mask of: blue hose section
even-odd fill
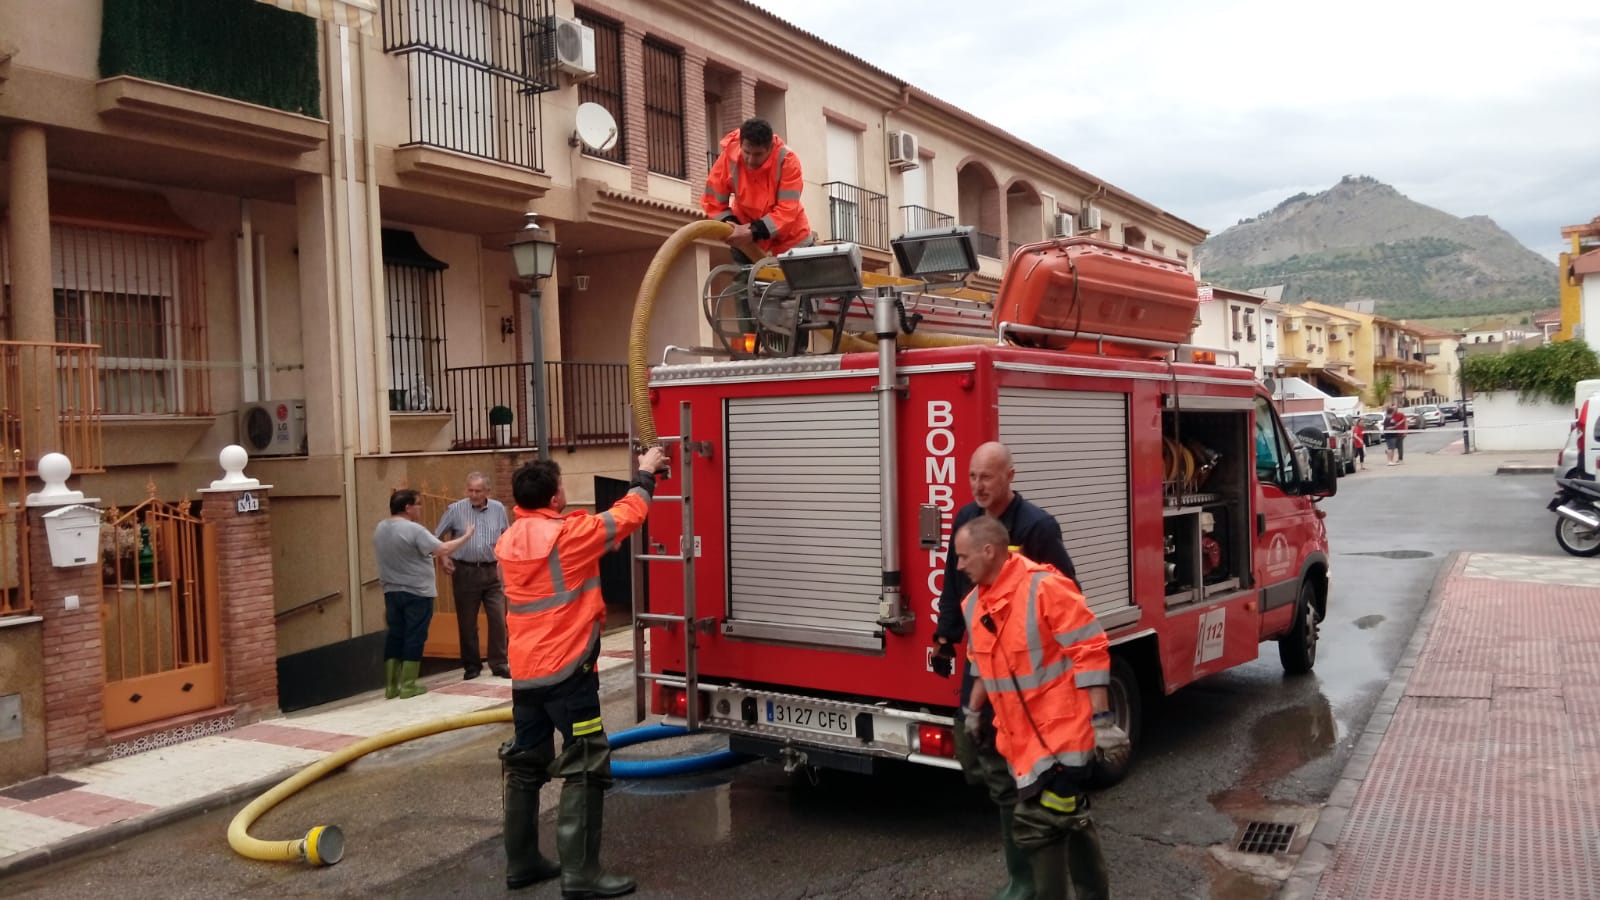
[[[727,750],[707,754],[651,760],[611,760],[611,767],[614,777],[640,779],[678,776],[715,770],[740,763],[747,759],[744,755]],[[608,736],[611,748],[616,749],[657,740],[689,735],[688,729],[682,726],[655,724],[632,728]]]

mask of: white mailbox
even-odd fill
[[[52,565],[56,567],[77,567],[97,564],[99,560],[100,544],[100,511],[94,507],[71,504],[43,514],[51,557]]]

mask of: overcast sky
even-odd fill
[[[1551,257],[1561,249],[1560,227],[1600,217],[1600,3],[1595,0],[1339,0],[1053,0],[865,2],[861,0],[755,0],[756,4],[891,73],[1213,233],[1272,207],[1293,193],[1325,191],[1346,174],[1369,174],[1416,200],[1457,216],[1488,215],[1526,245]]]

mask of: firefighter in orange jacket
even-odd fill
[[[558,464],[543,460],[522,466],[513,476],[514,521],[495,545],[507,599],[508,653],[512,679],[514,738],[499,747],[504,779],[504,838],[507,855],[507,888],[516,889],[560,875],[563,899],[620,896],[635,891],[633,878],[602,873],[599,862],[604,791],[611,785],[610,748],[602,723],[596,666],[605,611],[600,588],[599,559],[643,525],[665,454],[653,447],[638,458],[639,471],[629,492],[605,513],[565,512],[566,497]],[[559,865],[540,855],[537,830],[540,788],[554,777],[563,778],[556,832]],[[554,752],[554,731],[564,737],[560,756]]]
[[[1109,880],[1084,788],[1097,755],[1120,768],[1131,748],[1127,735],[1115,723],[1107,701],[1110,666],[1107,637],[1073,581],[1052,568],[1010,552],[1008,532],[999,520],[987,515],[965,524],[954,537],[958,564],[976,586],[963,603],[969,638],[969,653],[979,672],[964,726],[975,730],[984,704],[993,705],[997,749],[1006,760],[1017,782],[1018,800],[1013,819],[1015,843],[1030,855],[1036,897],[1040,900],[1073,897],[1083,900],[1109,897]]]
[[[803,178],[800,160],[764,119],[751,118],[721,140],[721,152],[709,171],[701,205],[707,217],[731,223],[735,230],[726,240],[736,264],[750,265],[753,261],[744,249],[754,245],[766,256],[774,256],[809,241],[810,225],[801,201]]]

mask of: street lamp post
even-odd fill
[[[1468,427],[1467,404],[1467,396],[1464,369],[1464,361],[1466,357],[1466,351],[1464,346],[1458,342],[1455,353],[1458,361],[1458,377],[1460,381],[1461,397],[1461,404],[1459,410],[1461,417],[1463,436],[1463,453],[1472,453],[1470,432]]]
[[[529,295],[531,299],[531,336],[535,373],[533,381],[537,457],[541,460],[549,460],[548,415],[547,409],[548,401],[543,345],[541,280],[553,274],[556,250],[560,244],[549,239],[547,233],[538,227],[534,214],[529,212],[525,229],[509,244],[518,276],[530,284]]]
[[[1277,364],[1276,369],[1277,378],[1278,408],[1280,413],[1284,412],[1284,378],[1286,377],[1287,369],[1283,364]]]

